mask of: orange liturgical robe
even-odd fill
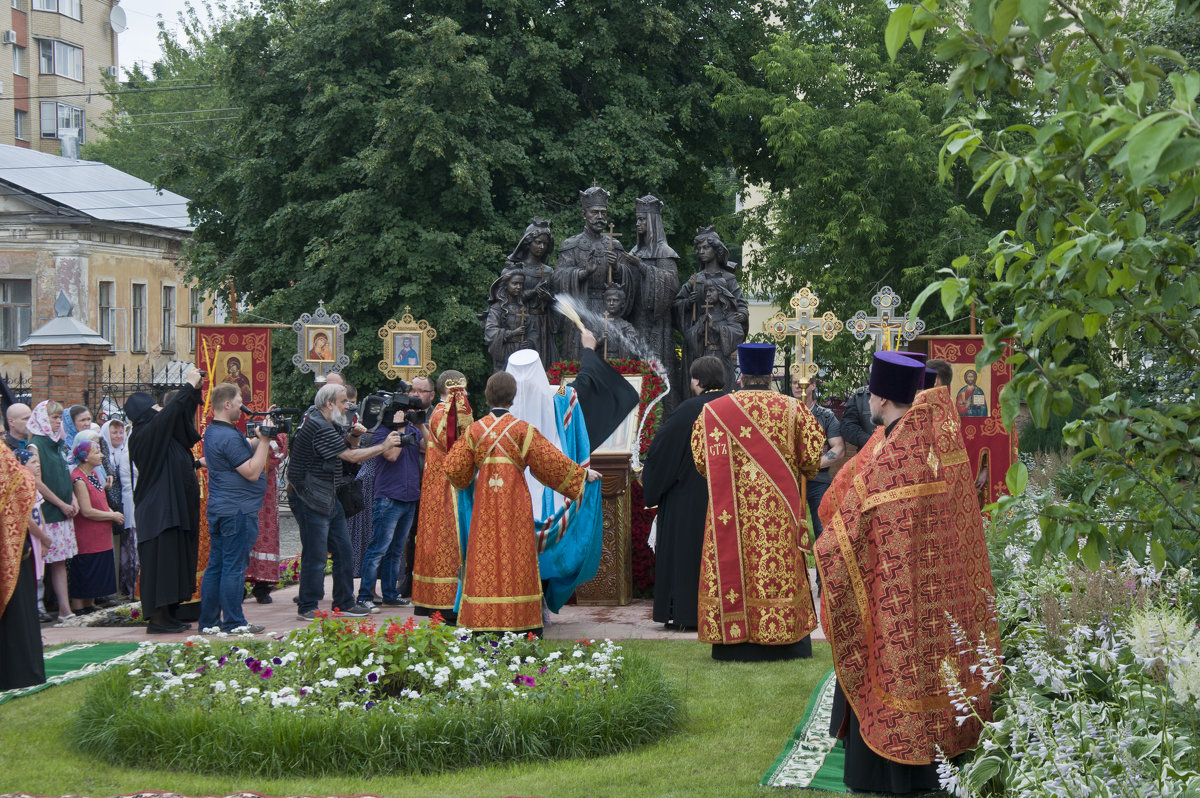
[[[450,391],[448,400],[437,405],[431,412],[428,425],[430,432],[423,475],[413,569],[412,601],[414,605],[432,610],[452,611],[458,590],[461,562],[457,492],[446,476],[445,460],[455,441],[464,436],[472,421],[472,413],[464,389]],[[452,414],[456,423],[450,424]],[[453,405],[455,413],[449,412]]]
[[[446,475],[455,486],[465,490],[478,468],[466,555],[458,625],[477,631],[521,631],[543,627],[541,604],[542,596],[530,495],[523,473],[526,466],[539,481],[574,501],[582,496],[588,469],[570,460],[529,424],[507,413],[500,416],[490,414],[473,424],[451,450],[445,461]]]
[[[798,400],[766,389],[748,389],[724,396],[707,403],[692,430],[691,444],[696,467],[708,482],[710,495],[701,559],[698,639],[715,644],[751,643],[772,646],[788,646],[804,639],[817,625],[804,553],[808,546],[805,508],[798,485],[799,475],[816,476],[825,439],[823,429]]]
[[[995,685],[986,684],[973,646],[983,640],[998,652],[999,640],[996,614],[990,603],[993,587],[980,510],[954,404],[947,390],[940,388],[919,392],[910,410],[866,447],[846,490],[836,497],[831,489],[820,507],[822,518],[830,518],[813,550],[823,582],[822,623],[831,644],[838,682],[857,721],[862,740],[874,753],[897,764],[926,765],[933,761],[939,748],[949,759],[975,746],[981,726],[973,716],[959,725],[943,677],[943,668],[950,668],[983,719],[991,718],[989,694]]]

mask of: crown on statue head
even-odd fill
[[[607,207],[610,195],[607,191],[597,186],[593,186],[579,193],[581,206],[585,209],[596,207]]]
[[[624,288],[621,284],[614,282],[610,282],[605,285],[605,289],[603,293],[604,298],[610,295],[619,295],[624,298],[626,292]]]
[[[636,213],[652,212],[662,214],[663,202],[659,199],[649,194],[637,199],[635,205],[636,209]]]

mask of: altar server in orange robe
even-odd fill
[[[429,615],[434,611],[439,611],[446,620],[453,622],[461,568],[460,529],[469,519],[462,517],[466,506],[458,500],[458,492],[446,477],[445,459],[455,442],[466,433],[473,420],[471,407],[467,397],[467,382],[463,373],[447,369],[438,377],[437,388],[441,400],[431,411],[428,423],[430,433],[426,450],[414,557],[412,599],[415,615]]]
[[[530,493],[523,474],[526,466],[539,481],[576,502],[581,496],[586,481],[598,480],[600,473],[571,461],[531,425],[508,412],[516,395],[516,381],[512,375],[502,371],[489,378],[484,393],[492,411],[470,427],[444,460],[447,477],[458,489],[465,489],[475,478],[474,499],[465,556],[458,625],[477,631],[529,631],[540,635],[543,624],[541,610],[542,596]]]
[[[692,430],[691,445],[697,469],[708,481],[709,497],[699,583],[699,640],[713,644],[712,657],[721,660],[786,659],[811,656],[810,633],[817,624],[804,552],[810,548],[804,501],[799,488],[799,475],[816,476],[826,435],[818,422],[800,401],[769,389],[776,347],[769,344],[742,344],[737,349],[743,389],[706,403]]]
[[[924,367],[894,352],[876,352],[872,368],[870,407],[883,437],[867,446],[845,493],[834,504],[831,490],[820,508],[830,519],[814,550],[823,583],[822,623],[831,644],[838,682],[831,731],[845,741],[844,783],[855,792],[901,793],[939,788],[934,762],[938,749],[948,758],[974,747],[981,727],[974,717],[959,725],[945,681],[947,667],[983,719],[991,718],[989,695],[999,674],[981,666],[974,646],[982,640],[996,651],[999,642],[996,615],[989,603],[993,588],[981,516],[953,402],[945,388],[924,389]]]

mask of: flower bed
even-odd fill
[[[1200,794],[1200,634],[1196,624],[1200,585],[1185,567],[1166,573],[1130,557],[1099,564],[1095,571],[1065,557],[1049,557],[1036,567],[1029,554],[1040,534],[1037,522],[1018,516],[996,519],[989,536],[1004,650],[1003,663],[983,646],[977,646],[988,681],[1003,678],[995,698],[995,720],[984,725],[979,748],[954,765],[941,763],[942,786],[957,796],[1167,796]],[[974,706],[960,697],[955,700],[961,718],[974,712]],[[1048,497],[1024,498],[1021,502],[1042,504]]]
[[[647,661],[627,658],[612,642],[579,641],[569,648],[556,648],[531,635],[473,635],[467,630],[447,628],[436,618],[418,626],[414,619],[378,628],[373,620],[357,621],[325,615],[282,640],[192,637],[182,647],[145,645],[140,662],[100,678],[77,717],[75,735],[81,749],[128,766],[152,760],[191,770],[265,775],[340,773],[436,772],[509,760],[557,758],[619,752],[662,737],[677,725],[677,705],[663,679]]]

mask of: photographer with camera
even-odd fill
[[[204,449],[209,479],[209,492],[206,510],[210,540],[209,561],[202,577],[199,627],[202,632],[219,630],[224,632],[245,631],[256,633],[263,631],[262,626],[248,624],[242,611],[245,578],[251,550],[258,536],[260,511],[266,493],[267,481],[265,475],[270,449],[270,438],[275,434],[274,422],[270,416],[259,424],[248,424],[248,435],[256,436],[252,445],[235,426],[242,413],[242,397],[238,384],[222,383],[214,387],[211,396],[214,417],[205,429]]]
[[[300,529],[302,547],[298,615],[301,620],[313,620],[318,603],[324,596],[324,571],[327,553],[333,556],[333,609],[352,616],[368,615],[370,610],[354,601],[351,552],[344,511],[336,495],[336,486],[340,476],[342,462],[358,463],[395,449],[401,442],[399,432],[387,432],[380,443],[364,448],[349,448],[347,439],[358,436],[359,424],[347,435],[338,430],[346,425],[347,394],[344,385],[326,384],[317,391],[313,408],[308,411],[291,441],[288,499]]]
[[[401,446],[377,456],[374,481],[373,526],[371,540],[363,559],[358,601],[374,612],[379,612],[372,601],[376,578],[381,582],[382,605],[388,607],[407,606],[410,602],[399,595],[399,578],[404,566],[407,541],[420,497],[421,479],[421,452],[425,444],[425,437],[420,426],[413,422],[422,420],[423,411],[396,409],[388,423],[380,423],[372,438],[373,445],[382,442],[393,430],[400,433]]]

